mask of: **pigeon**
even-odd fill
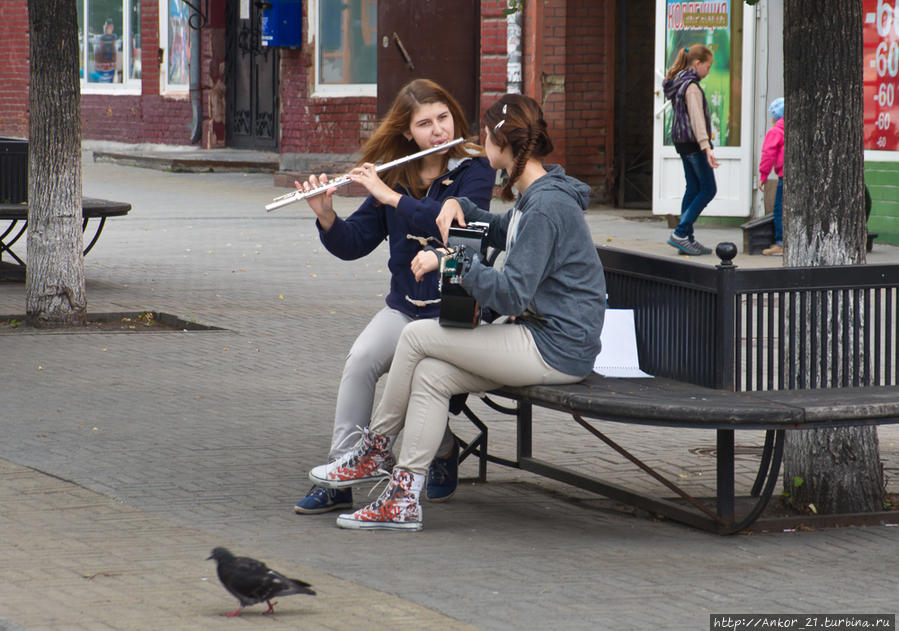
[[[235,557],[227,548],[215,547],[207,560],[215,559],[217,566],[217,574],[224,587],[239,600],[240,606],[237,610],[221,615],[229,617],[239,616],[245,607],[265,601],[269,607],[263,614],[274,613],[274,603],[270,600],[276,597],[297,594],[316,595],[309,584],[300,580],[289,578],[267,567],[263,562],[247,557]]]

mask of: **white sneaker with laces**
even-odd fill
[[[315,484],[328,488],[342,488],[365,482],[379,481],[388,478],[395,462],[389,447],[391,441],[390,436],[373,433],[366,427],[362,432],[362,436],[352,450],[333,462],[313,468],[308,475]]]
[[[337,519],[337,525],[342,528],[353,529],[373,529],[418,530],[422,529],[422,511],[420,498],[426,475],[395,468],[387,487],[378,499],[369,505],[350,514],[342,514]]]

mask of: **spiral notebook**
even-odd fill
[[[648,378],[653,376],[644,372],[640,369],[637,348],[634,318],[634,313],[632,309],[607,309],[601,334],[601,351],[594,361],[594,372],[606,377],[625,378]]]

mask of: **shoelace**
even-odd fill
[[[428,477],[435,483],[441,486],[449,476],[448,468],[441,462],[437,458],[432,462]]]
[[[389,477],[382,478],[377,482],[373,485],[369,491],[368,495],[371,496],[377,487],[383,482],[387,482],[388,486],[386,487],[378,498],[379,499],[384,499],[389,489],[389,483],[392,481],[390,477],[391,473],[379,467],[378,473],[382,473],[387,475]]]
[[[345,443],[350,439],[358,436],[358,438],[353,445],[352,450],[347,453],[351,453],[355,448],[361,444],[363,437],[365,428],[357,425],[355,430],[350,433],[339,442],[337,446],[338,449],[344,446]],[[343,460],[343,455],[342,457],[337,460]]]

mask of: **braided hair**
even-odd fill
[[[520,94],[505,94],[484,113],[484,123],[495,144],[502,150],[508,145],[511,149],[514,160],[512,169],[501,191],[500,198],[508,202],[514,198],[512,186],[522,174],[529,158],[540,159],[552,152],[553,144],[548,132],[542,109],[534,99]]]

